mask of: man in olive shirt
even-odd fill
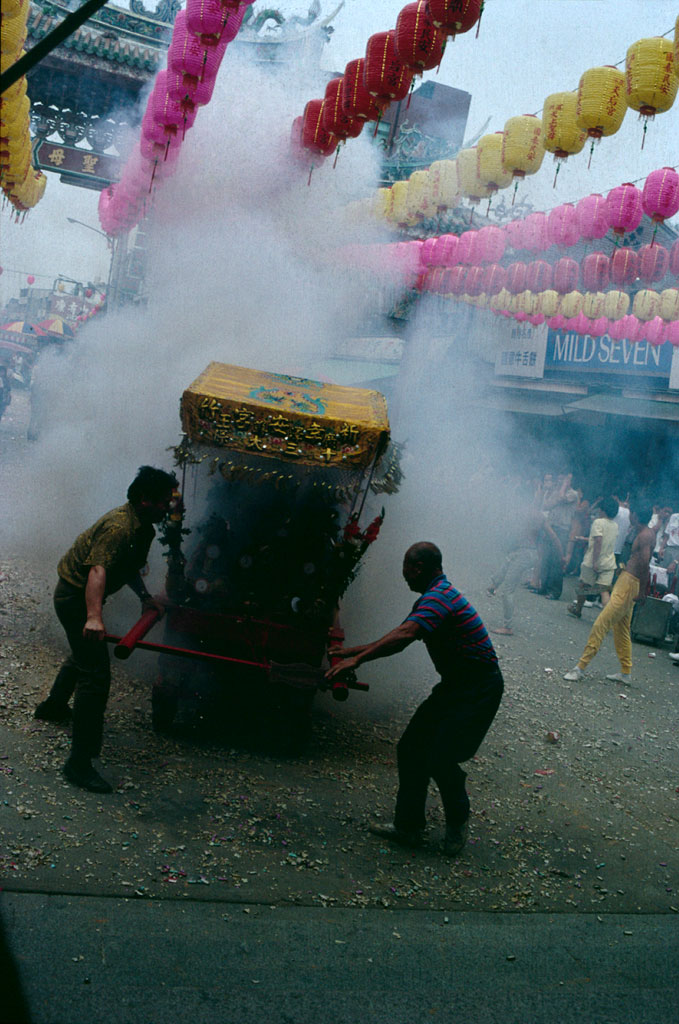
[[[169,512],[177,481],[173,475],[149,466],[142,466],[128,490],[126,504],[109,512],[79,536],[58,564],[58,580],[54,595],[55,610],[67,637],[72,652],[59,670],[49,695],[35,710],[35,718],[56,722],[68,721],[71,716],[68,700],[74,695],[71,753],[64,766],[64,774],[74,784],[94,792],[111,792],[111,787],[92,766],[91,760],[100,754],[105,709],[110,687],[110,665],[102,616],[103,604],[107,597],[127,584],[142,601],[142,609],[155,608],[162,612],[164,606],[147,592],[141,576],[155,532],[152,524],[161,522]]]

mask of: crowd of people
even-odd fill
[[[515,534],[502,564],[491,578],[488,595],[501,594],[504,622],[491,631],[500,634],[513,635],[515,597],[520,585],[537,594],[558,602],[562,595],[565,576],[577,577],[576,597],[566,608],[567,613],[579,619],[586,604],[601,610],[584,656],[565,678],[580,679],[608,630],[612,628],[622,671],[607,678],[626,681],[631,670],[630,626],[635,603],[644,600],[648,591],[668,601],[672,607],[670,630],[677,636],[676,650],[669,657],[679,666],[679,598],[675,593],[679,586],[679,511],[667,505],[645,506],[642,501],[631,502],[629,494],[622,498],[617,495],[599,496],[592,500],[574,486],[571,472],[554,477],[548,473],[532,485],[530,498],[518,518]],[[614,605],[605,612],[614,594]]]

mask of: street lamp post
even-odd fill
[[[84,222],[72,217],[66,217],[68,222],[82,226],[100,235],[106,239],[107,245],[111,252],[106,293],[106,306],[110,309],[113,305],[113,297],[110,293],[113,271],[113,266],[115,258],[115,244],[113,239],[106,233]]]

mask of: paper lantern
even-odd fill
[[[679,82],[674,73],[674,49],[672,41],[661,37],[640,39],[627,50],[625,72],[627,105],[648,119],[671,108],[675,99]]]
[[[36,279],[35,276],[31,274],[27,276],[27,282],[29,285],[33,285]]]
[[[470,30],[480,19],[483,7],[483,0],[428,0],[429,11],[434,24],[445,31],[449,35],[461,34]]]
[[[631,342],[635,342],[639,340],[642,324],[635,316],[628,314],[620,319],[609,324],[609,336],[615,340],[627,340]]]
[[[620,286],[631,284],[638,278],[638,256],[636,251],[628,247],[621,247],[616,249],[610,259],[610,278],[612,283]]]
[[[436,212],[430,201],[429,186],[429,176],[427,171],[422,170],[413,172],[408,181],[407,207],[410,215],[418,219],[424,217],[431,217]]]
[[[589,291],[595,292],[602,291],[609,286],[610,278],[610,259],[605,253],[599,252],[593,252],[584,257],[581,264],[581,274],[583,286]]]
[[[644,283],[651,283],[659,281],[666,275],[669,264],[669,254],[664,246],[657,244],[648,244],[641,247],[638,251],[638,276]]]
[[[656,224],[672,217],[679,211],[679,174],[672,167],[665,167],[648,174],[642,193],[642,205],[644,211]]]
[[[499,292],[491,296],[490,305],[491,308],[496,311],[501,311],[506,309],[508,304],[512,297],[510,293],[503,287]]]
[[[642,193],[631,183],[625,183],[611,190],[607,195],[605,207],[607,219],[610,227],[616,235],[622,236],[626,233],[635,230],[639,225],[643,216]]]
[[[566,318],[560,314],[550,316],[547,322],[550,329],[557,331],[560,331],[564,329],[566,322]]]
[[[679,278],[679,240],[676,240],[670,249],[669,268],[670,273]]]
[[[479,202],[481,198],[487,197],[492,194],[490,189],[479,179],[477,171],[477,161],[476,146],[461,150],[456,159],[459,190],[463,196],[473,203]]]
[[[388,220],[391,219],[393,196],[390,188],[379,188],[375,195],[375,200],[374,211],[376,216],[380,219]]]
[[[497,295],[505,287],[506,277],[506,269],[499,264],[495,263],[491,263],[484,268],[483,291],[489,295]]]
[[[505,252],[507,239],[504,231],[499,227],[493,225],[489,225],[480,229],[477,233],[478,249],[479,257],[482,262],[497,262],[502,258]]]
[[[660,300],[658,312],[661,317],[666,321],[679,320],[679,289],[675,288],[669,288],[664,290],[660,294]]]
[[[215,76],[205,78],[202,81],[193,76],[180,74],[172,71],[167,71],[167,93],[174,99],[186,105],[188,109],[204,105],[210,102],[216,82]]]
[[[304,148],[316,156],[326,157],[337,148],[338,140],[324,129],[322,125],[322,118],[324,101],[319,99],[307,101],[302,117],[302,144]]]
[[[503,133],[502,162],[504,170],[512,174],[517,179],[537,172],[541,166],[545,151],[542,139],[542,121],[534,115],[520,115],[509,119],[505,124]]]
[[[442,266],[450,266],[457,262],[457,252],[459,244],[459,237],[453,234],[445,234],[436,238],[432,256],[432,261],[435,265]]]
[[[391,219],[398,224],[407,224],[411,219],[408,207],[408,181],[398,181],[393,184],[391,189],[392,195],[392,206]]]
[[[513,249],[518,250],[523,248],[524,221],[517,219],[504,224],[504,229],[507,237],[508,243]],[[542,216],[546,219],[546,215],[544,213]],[[549,243],[547,243],[544,248],[547,248]],[[546,224],[545,231],[546,233]]]
[[[574,260],[568,257],[563,257],[557,261],[554,266],[553,279],[553,286],[556,291],[563,295],[576,289],[578,285],[580,276],[580,268],[578,263]]]
[[[625,292],[617,290],[613,290],[606,293],[604,299],[603,313],[610,320],[618,320],[627,314],[630,306],[630,296]]]
[[[606,214],[604,197],[598,194],[592,194],[585,197],[576,204],[577,217],[581,238],[587,240],[602,238],[607,233],[609,226]]]
[[[460,295],[464,293],[467,273],[467,268],[459,265],[445,269],[443,286],[446,294]]]
[[[188,31],[195,36],[206,46],[218,42],[229,18],[236,16],[236,12],[225,8],[220,0],[187,0],[185,8],[186,14],[186,26]]]
[[[479,265],[475,265],[468,268],[465,280],[465,290],[467,294],[473,297],[479,296],[484,290],[484,280],[485,268]]]
[[[558,206],[551,211],[548,216],[548,236],[553,245],[569,247],[577,243],[580,238],[580,231],[576,209],[572,204],[566,203]]]
[[[576,120],[578,126],[594,139],[615,134],[620,128],[627,109],[625,74],[614,66],[603,66],[590,69],[581,76],[577,93]]]
[[[456,162],[451,160],[440,160],[432,163],[429,170],[429,182],[431,204],[440,211],[455,207],[459,196],[459,188]]]
[[[505,287],[512,294],[517,294],[523,291],[526,286],[526,279],[527,267],[525,263],[518,261],[510,264],[506,269],[507,270]]]
[[[576,121],[577,92],[558,92],[548,96],[544,101],[542,115],[542,140],[545,150],[554,154],[554,158],[560,160],[566,160],[569,155],[575,155],[583,149],[587,137],[586,132],[579,127]]]
[[[476,244],[477,232],[473,230],[469,230],[462,233],[459,238],[457,253],[457,260],[461,263],[468,264],[477,262],[476,258],[476,254],[473,250]]]
[[[363,127],[364,119],[349,117],[345,112],[341,101],[342,77],[336,77],[330,81],[326,87],[324,99],[322,118],[322,126],[325,131],[339,139],[354,138],[359,136]]]
[[[560,297],[556,291],[552,289],[547,289],[539,293],[537,307],[539,312],[548,317],[552,317],[556,315],[559,308]]]
[[[666,339],[675,347],[679,347],[679,319],[666,324]],[[679,64],[679,56],[677,59]]]
[[[644,289],[636,293],[633,301],[632,310],[634,316],[643,321],[647,321],[653,319],[658,313],[660,302],[660,297],[656,291]]]
[[[551,265],[545,261],[537,260],[527,264],[526,279],[526,287],[534,292],[540,292],[551,289],[553,278],[553,269]]]
[[[214,46],[205,46],[198,38],[188,31],[185,10],[180,10],[175,19],[172,38],[168,51],[167,69],[175,73],[189,76],[199,81],[216,77],[225,51],[225,44],[221,42]]]
[[[482,136],[477,145],[477,178],[493,192],[507,187],[512,182],[512,174],[504,169],[502,163],[502,150],[503,132],[498,132]]]
[[[651,345],[656,346],[663,344],[665,340],[666,326],[667,326],[660,316],[656,316],[645,324],[641,332],[641,337],[646,339]]]
[[[398,59],[413,73],[418,73],[438,67],[442,59],[447,34],[435,25],[428,10],[427,0],[419,0],[416,2],[407,4],[398,15],[395,28],[395,48]]]
[[[595,337],[600,337],[607,333],[609,326],[609,320],[604,316],[600,316],[590,320],[589,331],[590,336]]]
[[[425,267],[433,265],[434,248],[437,241],[437,237],[430,237],[424,240],[420,255],[421,264]]]
[[[591,321],[586,317],[584,313],[580,311],[573,319],[573,330],[580,334],[588,334],[590,330]]]
[[[594,320],[603,316],[604,314],[605,294],[601,291],[587,291],[583,297],[583,303],[582,312],[590,319]]]
[[[374,34],[368,39],[363,70],[365,86],[368,92],[380,102],[390,102],[403,99],[407,96],[412,80],[412,73],[398,58],[395,45],[395,33],[393,30]]]
[[[194,124],[197,112],[195,106],[191,109],[170,96],[167,90],[167,72],[162,71],[157,74],[155,86],[148,101],[154,121],[162,126],[168,134],[175,134],[180,128],[183,134]]]
[[[523,222],[520,234],[520,242],[522,247],[534,252],[543,251],[549,248],[552,243],[549,234],[549,222],[548,215],[542,212],[536,212],[528,215]]]
[[[364,80],[364,58],[350,61],[346,66],[342,79],[341,94],[341,104],[344,112],[348,117],[370,121],[379,119],[385,107],[385,103],[377,101],[367,90]]]
[[[574,290],[562,296],[559,307],[560,313],[568,318],[572,318],[578,315],[582,310],[584,298],[581,292]]]

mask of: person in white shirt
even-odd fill
[[[676,571],[676,564],[679,563],[679,512],[673,512],[667,521],[662,537],[658,555],[660,563],[664,568],[670,568],[674,562]]]
[[[567,607],[567,612],[580,619],[583,606],[588,594],[599,592],[601,596],[602,606],[605,607],[610,597],[610,592],[616,567],[616,561],[614,551],[618,530],[615,520],[619,508],[617,500],[612,497],[607,497],[601,503],[602,516],[595,519],[591,526],[587,549],[584,555],[580,571],[580,585],[575,601]]]

